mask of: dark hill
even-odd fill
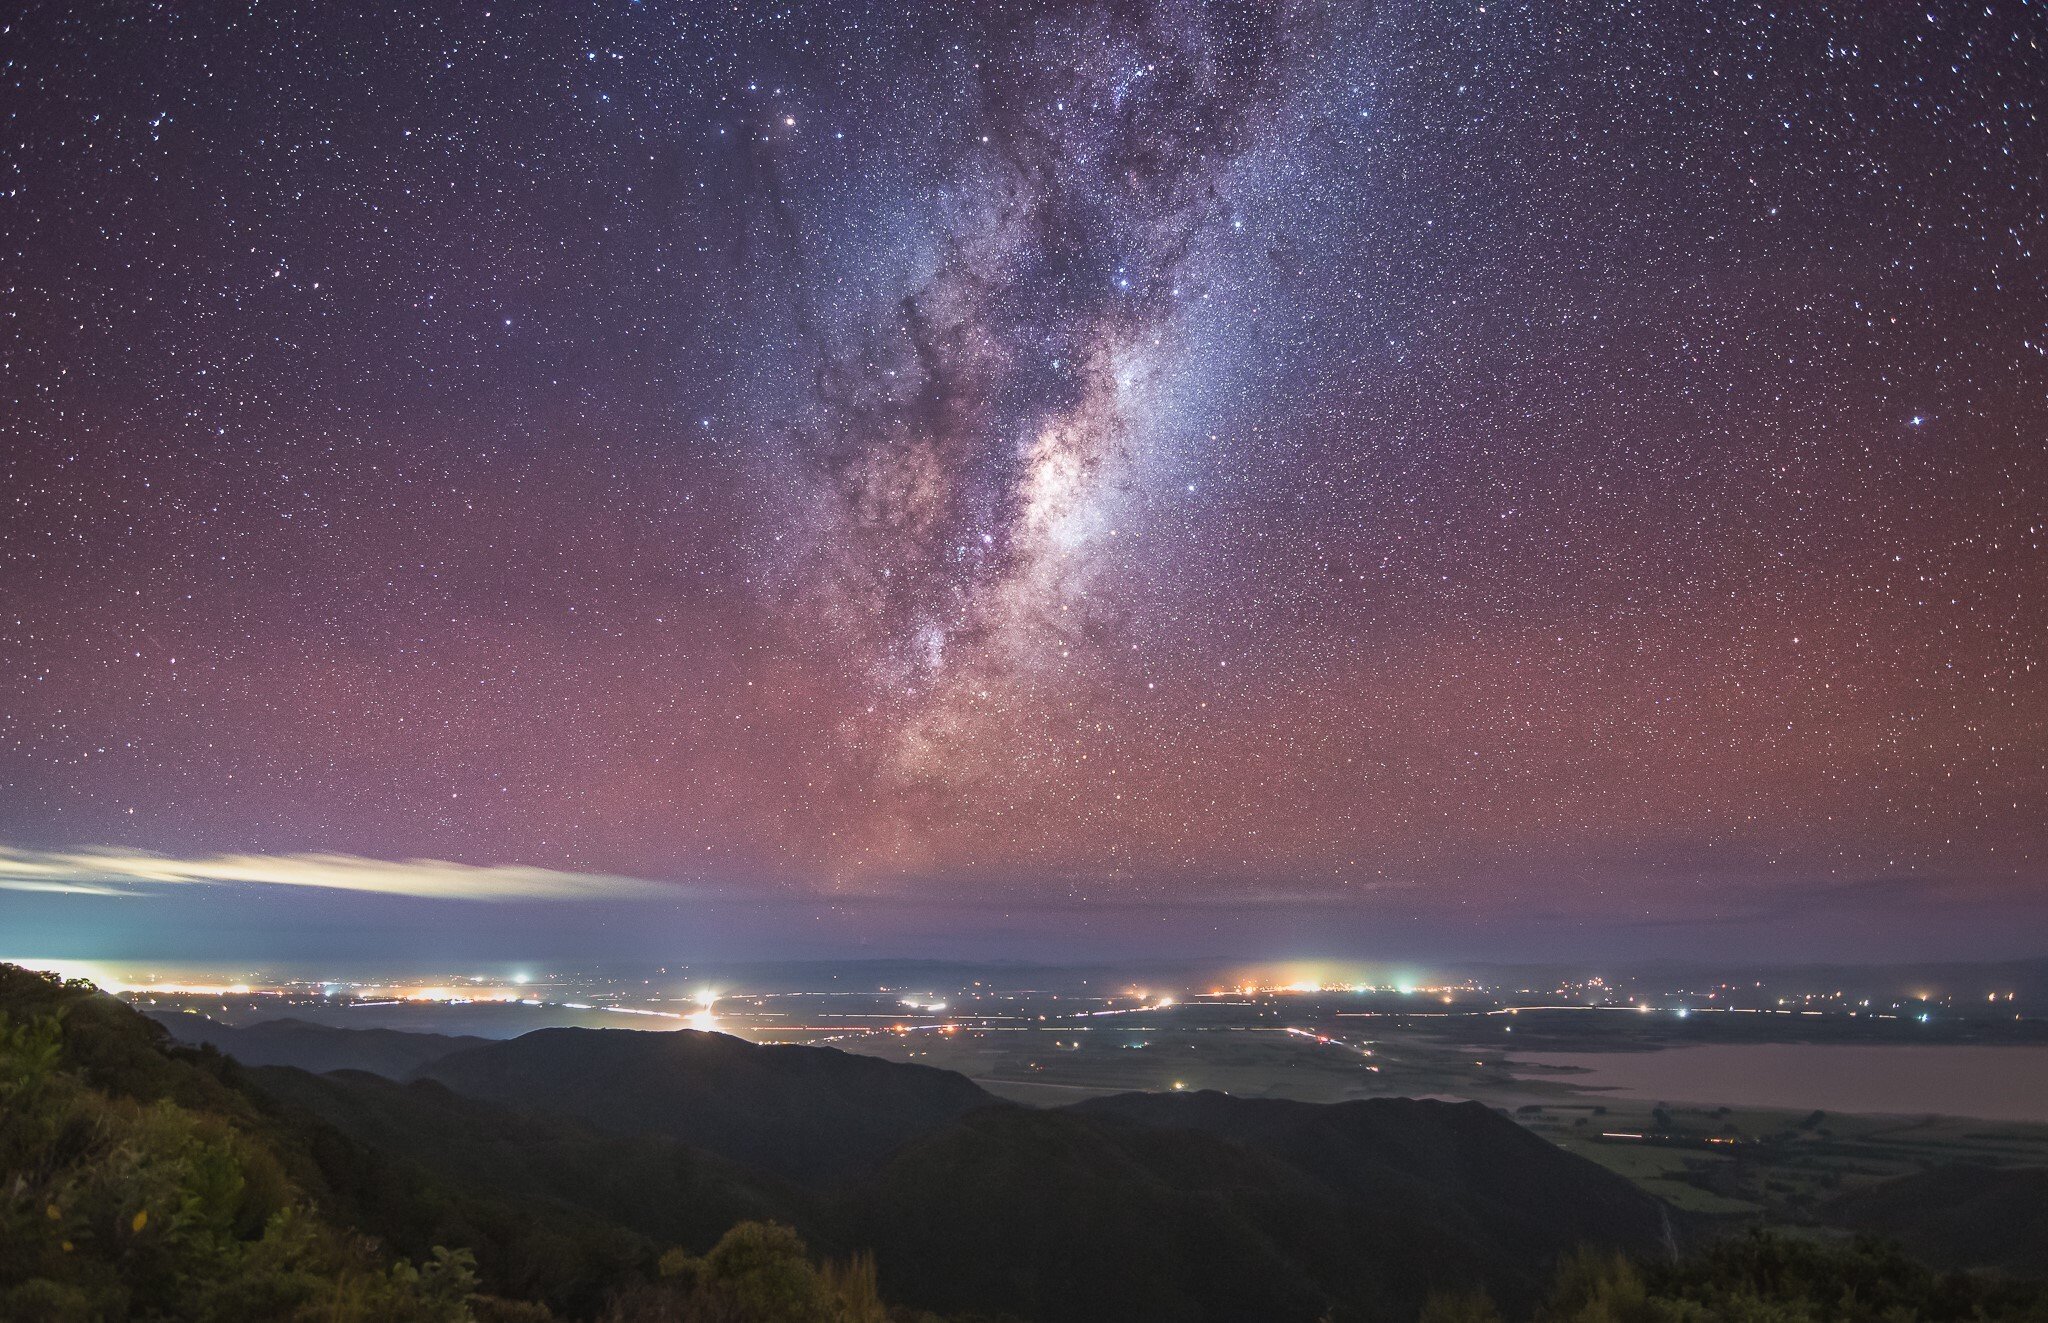
[[[1248,1103],[1220,1095],[1117,1099],[1059,1111],[989,1106],[937,1124],[872,1170],[841,1180],[824,1196],[691,1149],[664,1135],[620,1133],[617,1120],[655,1109],[670,1087],[646,1091],[624,1072],[605,1086],[616,1128],[608,1133],[543,1109],[515,1112],[424,1080],[402,1085],[364,1074],[255,1070],[251,1081],[283,1102],[311,1113],[383,1158],[432,1173],[440,1183],[551,1218],[550,1209],[611,1223],[658,1243],[701,1244],[734,1219],[772,1217],[794,1224],[817,1246],[874,1248],[890,1295],[929,1309],[995,1313],[1048,1322],[1133,1318],[1205,1320],[1408,1317],[1433,1289],[1483,1284],[1507,1302],[1527,1303],[1561,1251],[1583,1242],[1655,1249],[1662,1229],[1661,1205],[1480,1107],[1394,1101],[1342,1108]],[[625,1071],[653,1046],[702,1053],[705,1036],[569,1030],[546,1060],[569,1061],[579,1044],[600,1055],[628,1054],[606,1068]],[[772,1049],[710,1042],[731,1078],[759,1091]]]
[[[847,1233],[872,1246],[890,1291],[923,1308],[958,1310],[993,1307],[1044,1323],[1072,1320],[1314,1320],[1334,1298],[1363,1303],[1388,1297],[1374,1287],[1376,1248],[1357,1235],[1334,1200],[1295,1173],[1240,1146],[1193,1134],[1166,1135],[1118,1122],[1061,1112],[993,1108],[903,1152],[860,1193]],[[1439,1260],[1454,1263],[1462,1256],[1431,1240]]]
[[[435,1081],[398,1082],[354,1071],[315,1075],[291,1068],[267,1067],[248,1072],[249,1081],[276,1101],[317,1117],[364,1148],[431,1173],[449,1186],[520,1203],[544,1214],[551,1205],[628,1228],[659,1245],[708,1246],[739,1221],[769,1219],[792,1223],[809,1221],[800,1194],[663,1137],[603,1134],[572,1118],[513,1111],[456,1094]]]
[[[1530,1303],[1559,1255],[1583,1243],[1660,1252],[1669,1233],[1665,1207],[1627,1182],[1563,1151],[1482,1106],[1391,1100],[1327,1106],[1202,1095],[1131,1095],[1049,1112],[1001,1105],[959,1075],[814,1048],[768,1047],[696,1032],[558,1029],[460,1051],[420,1071],[468,1098],[575,1117],[614,1135],[660,1136],[829,1192],[827,1204],[791,1214],[814,1241],[874,1248],[890,1293],[919,1308],[997,1311],[1047,1323],[1134,1317],[1195,1320],[1393,1317],[1413,1312],[1432,1290],[1484,1285],[1507,1303]]]
[[[1432,1291],[1484,1286],[1514,1317],[1527,1315],[1561,1251],[1583,1243],[1642,1252],[1642,1267],[1579,1258],[1559,1281],[1598,1306],[1551,1317],[1616,1317],[1610,1303],[1650,1289],[1658,1316],[1763,1316],[1758,1303],[1792,1302],[1772,1317],[1823,1317],[1852,1297],[1867,1314],[1942,1320],[2042,1318],[2037,1291],[1920,1270],[1902,1255],[1757,1239],[1722,1244],[1690,1262],[1668,1261],[1664,1205],[1480,1106],[1389,1100],[1328,1106],[1205,1095],[1126,1095],[1048,1111],[997,1105],[960,1076],[819,1049],[758,1047],[717,1035],[570,1029],[464,1048],[426,1070],[474,1092],[347,1071],[317,1076],[173,1045],[162,1027],[94,990],[0,966],[0,1160],[28,1179],[0,1233],[36,1241],[35,1257],[0,1246],[0,1291],[139,1290],[156,1317],[294,1317],[250,1302],[159,1309],[165,1290],[314,1292],[331,1305],[367,1288],[418,1294],[427,1273],[381,1256],[439,1263],[437,1247],[470,1251],[486,1293],[549,1305],[569,1319],[712,1317],[669,1309],[703,1269],[688,1257],[721,1237],[747,1262],[770,1232],[749,1218],[786,1219],[827,1254],[873,1247],[886,1294],[908,1305],[1043,1323],[1411,1320]],[[1910,1178],[1840,1202],[1840,1216],[1951,1261],[2037,1267],[2044,1172],[1971,1169]],[[191,1209],[226,1203],[227,1240],[177,1238]],[[162,1233],[165,1253],[193,1251],[167,1278],[131,1250]],[[115,1308],[26,1312],[0,1299],[4,1317],[134,1317]],[[538,1309],[475,1298],[480,1318],[540,1319]],[[831,1177],[806,1189],[765,1169]],[[372,1304],[343,1317],[415,1318]]]
[[[82,982],[67,983],[0,963],[0,1166],[14,1201],[0,1208],[0,1297],[12,1275],[38,1272],[28,1229],[56,1225],[42,1217],[23,1219],[22,1191],[69,1163],[92,1160],[94,1145],[112,1145],[108,1159],[27,1202],[32,1209],[75,1202],[89,1188],[117,1201],[123,1227],[139,1202],[155,1201],[163,1228],[181,1228],[163,1251],[190,1251],[193,1261],[141,1284],[148,1318],[272,1318],[313,1316],[247,1300],[204,1311],[172,1305],[171,1289],[255,1290],[326,1291],[321,1318],[424,1318],[381,1310],[358,1266],[332,1261],[305,1271],[296,1259],[307,1246],[330,1242],[349,1254],[344,1227],[374,1237],[376,1245],[411,1259],[429,1259],[439,1245],[473,1251],[486,1289],[593,1314],[616,1287],[646,1269],[662,1247],[605,1220],[553,1203],[508,1196],[446,1180],[401,1155],[361,1144],[253,1082],[253,1072],[215,1050],[178,1047],[160,1024]],[[155,1261],[102,1241],[113,1214],[103,1207],[66,1278],[97,1270],[115,1284],[103,1307],[56,1308],[43,1284],[25,1312],[19,1299],[0,1300],[0,1319],[140,1318],[119,1299],[121,1277]],[[260,1232],[287,1203],[301,1210],[286,1245],[268,1245],[241,1267],[213,1204],[257,1204],[228,1218],[241,1238]],[[35,1120],[44,1103],[67,1097],[90,1114],[61,1124]],[[57,1025],[62,1050],[50,1061],[32,1051],[37,1025]],[[37,1085],[34,1076],[55,1067],[64,1077]]]
[[[179,1013],[154,1016],[179,1043],[210,1046],[248,1066],[287,1066],[317,1073],[339,1070],[362,1070],[394,1079],[407,1078],[422,1065],[456,1051],[492,1041],[484,1038],[409,1032],[380,1028],[336,1028],[289,1017],[236,1027],[202,1016]]]
[[[1991,1268],[2019,1277],[2048,1278],[2048,1167],[2004,1169],[1955,1165],[1902,1177],[1843,1197],[1829,1206],[1830,1219],[1852,1229],[1896,1240],[1915,1256],[1938,1267],[1953,1269]]]
[[[1656,1252],[1665,1236],[1664,1206],[1618,1178],[1547,1144],[1484,1107],[1394,1100],[1337,1107],[1252,1102],[1217,1096],[1134,1095],[1057,1111],[987,1110],[902,1152],[851,1202],[847,1235],[874,1248],[892,1291],[922,1307],[960,1311],[1006,1300],[1006,1309],[1047,1323],[1135,1317],[1168,1320],[1367,1318],[1411,1316],[1432,1291],[1484,1285],[1506,1304],[1530,1304],[1560,1254],[1586,1242]]]
[[[1571,1155],[1481,1104],[1386,1098],[1322,1105],[1277,1099],[1247,1099],[1206,1091],[1192,1094],[1127,1094],[1081,1103],[1071,1110],[1166,1129],[1193,1131],[1237,1142],[1278,1159],[1341,1199],[1386,1208],[1430,1208],[1429,1218],[1476,1245],[1500,1243],[1542,1255],[1560,1254],[1584,1242],[1653,1249],[1667,1236],[1666,1206],[1618,1175]]]
[[[562,1028],[463,1050],[429,1064],[418,1072],[464,1095],[510,1106],[571,1115],[609,1133],[662,1135],[742,1164],[808,1182],[835,1178],[873,1166],[893,1150],[996,1100],[965,1078],[950,1072],[807,1046],[759,1046],[725,1035],[687,1030],[664,1032]]]

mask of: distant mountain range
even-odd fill
[[[1526,1302],[1561,1253],[1583,1242],[1657,1253],[1673,1234],[1667,1208],[1626,1181],[1552,1146],[1480,1105],[1385,1099],[1330,1107],[1231,1098],[1221,1094],[1129,1095],[1051,1111],[1004,1104],[955,1073],[813,1047],[765,1046],[696,1031],[550,1029],[495,1043],[279,1021],[235,1030],[183,1014],[165,1020],[186,1041],[210,1043],[257,1069],[251,1082],[280,1102],[310,1112],[369,1150],[429,1171],[438,1180],[669,1242],[698,1243],[743,1217],[790,1221],[820,1246],[873,1249],[891,1296],[928,1309],[1013,1315],[1037,1320],[1319,1318],[1333,1306],[1354,1317],[1411,1315],[1432,1289],[1484,1285],[1505,1302]]]
[[[415,1076],[436,1081],[463,1095],[514,1107],[572,1116],[610,1133],[665,1136],[747,1166],[802,1180],[823,1181],[870,1169],[895,1150],[997,1100],[965,1078],[952,1072],[807,1046],[762,1046],[716,1032],[562,1028],[535,1031],[518,1038],[464,1048],[418,1067]]]
[[[737,1220],[772,1219],[794,1225],[826,1252],[872,1249],[889,1296],[923,1309],[1064,1323],[1141,1318],[1183,1320],[1410,1318],[1432,1291],[1483,1287],[1509,1309],[1527,1309],[1563,1253],[1591,1244],[1662,1258],[1695,1228],[1631,1182],[1562,1150],[1481,1104],[1388,1099],[1321,1105],[1213,1094],[1126,1094],[1049,1110],[1005,1104],[955,1073],[813,1047],[755,1045],[721,1034],[565,1028],[496,1041],[276,1022],[235,1029],[182,1014],[164,1018],[182,1040],[210,1043],[251,1067],[249,1082],[289,1111],[314,1117],[378,1160],[493,1209],[514,1209],[592,1247],[619,1235],[700,1248]],[[1987,1217],[2022,1229],[1987,1241],[2012,1266],[2040,1241],[2036,1172],[1989,1188],[1979,1181],[1867,1199],[1842,1218],[1928,1245],[1942,1262],[1992,1262],[1967,1250]],[[502,1290],[574,1301],[587,1283],[543,1280],[511,1231],[481,1238],[479,1264]]]
[[[249,1066],[286,1066],[317,1073],[338,1070],[361,1070],[396,1079],[408,1078],[419,1067],[463,1048],[485,1044],[491,1039],[381,1029],[343,1029],[287,1017],[237,1027],[196,1014],[177,1013],[153,1015],[182,1044],[211,1046]]]

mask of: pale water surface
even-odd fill
[[[1644,1052],[1520,1052],[1510,1059],[1522,1067],[1578,1067],[1588,1073],[1546,1077],[1531,1069],[1520,1072],[1524,1078],[1553,1078],[1635,1100],[1894,1114],[1939,1114],[2007,1121],[2048,1122],[2048,1047],[2033,1046],[1752,1044],[1686,1047]]]

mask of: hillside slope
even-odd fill
[[[1584,1241],[1646,1253],[1665,1248],[1666,1208],[1623,1180],[1559,1149],[1484,1107],[1395,1100],[1332,1107],[1205,1096],[1132,1095],[1054,1111],[1001,1105],[955,1074],[813,1048],[765,1047],[697,1032],[560,1029],[462,1051],[421,1068],[421,1076],[495,1105],[570,1116],[613,1134],[668,1137],[808,1186],[820,1202],[797,1215],[806,1234],[828,1244],[872,1247],[891,1293],[924,1309],[997,1311],[1054,1323],[1134,1317],[1205,1320],[1391,1317],[1414,1311],[1433,1289],[1484,1286],[1510,1304],[1530,1301],[1559,1255]]]
[[[313,1075],[293,1068],[268,1067],[250,1072],[251,1084],[282,1103],[309,1112],[365,1148],[427,1170],[456,1186],[540,1207],[557,1206],[628,1228],[660,1245],[708,1246],[737,1222],[749,1220],[810,1221],[802,1194],[663,1137],[607,1135],[571,1118],[515,1111],[459,1095],[431,1080],[400,1083],[361,1071]]]
[[[1387,1098],[1320,1105],[1280,1099],[1247,1099],[1207,1091],[1190,1094],[1129,1094],[1079,1103],[1074,1110],[1158,1128],[1195,1131],[1240,1143],[1284,1162],[1341,1199],[1386,1208],[1429,1208],[1436,1220],[1472,1244],[1505,1243],[1555,1256],[1586,1242],[1658,1250],[1667,1238],[1667,1207],[1624,1178],[1564,1151],[1480,1103]]]
[[[381,1028],[344,1029],[286,1017],[237,1027],[203,1016],[178,1013],[151,1016],[179,1042],[192,1046],[209,1045],[249,1066],[286,1066],[317,1073],[340,1070],[366,1071],[392,1079],[406,1079],[422,1065],[463,1049],[491,1042],[484,1038],[403,1031]]]
[[[310,1147],[319,1142],[240,1086],[237,1067],[216,1055],[179,1055],[158,1026],[89,986],[0,965],[0,1318],[26,1323],[140,1319],[266,1319],[332,1323],[468,1323],[476,1283],[467,1254],[422,1246],[423,1266],[392,1259],[386,1247],[360,1238],[330,1216],[338,1201]]]
[[[1668,1227],[1662,1204],[1481,1106],[1390,1100],[1327,1106],[1200,1095],[1127,1095],[1049,1111],[1000,1104],[959,1075],[816,1048],[768,1047],[691,1031],[559,1029],[462,1048],[424,1065],[410,1084],[356,1072],[250,1071],[247,1081],[289,1112],[314,1117],[366,1159],[323,1162],[340,1207],[396,1244],[474,1243],[486,1280],[576,1313],[602,1298],[606,1273],[630,1274],[659,1244],[706,1245],[724,1222],[774,1216],[828,1249],[872,1248],[887,1292],[912,1307],[1064,1323],[1104,1320],[1374,1320],[1412,1317],[1432,1291],[1484,1288],[1511,1308],[1531,1304],[1560,1254],[1583,1242],[1661,1255]],[[567,1240],[563,1252],[542,1247],[539,1229]]]
[[[1612,1323],[1615,1318],[1772,1318],[1797,1323],[1915,1316],[1930,1323],[2041,1319],[2048,1302],[2037,1286],[1930,1271],[1889,1249],[1744,1238],[1674,1262],[1666,1251],[1664,1206],[1478,1106],[1390,1100],[1327,1107],[1210,1095],[1129,1095],[1051,1111],[989,1104],[958,1076],[820,1051],[794,1053],[699,1035],[572,1030],[511,1057],[519,1070],[481,1070],[467,1047],[450,1073],[516,1094],[515,1107],[461,1095],[441,1083],[244,1066],[216,1052],[175,1047],[160,1027],[93,989],[0,966],[0,1316],[11,1320],[254,1319],[661,1323],[910,1323],[906,1306],[1036,1323],[1370,1322],[1492,1317],[1478,1290],[1523,1319],[1542,1298],[1546,1323]],[[1967,1169],[1879,1187],[1840,1211],[1913,1237],[1913,1226],[2008,1255],[2016,1272],[2038,1261],[2042,1172]],[[806,1186],[681,1144],[668,1130],[729,1128],[727,1139],[769,1143],[787,1116],[813,1146],[843,1132],[869,1145],[859,1166],[804,1159],[825,1172]],[[550,1110],[610,1097],[611,1130]],[[874,1257],[813,1264],[805,1240],[833,1253],[873,1246]]]
[[[539,1030],[519,1038],[466,1049],[427,1064],[417,1073],[464,1095],[506,1105],[568,1114],[610,1133],[661,1135],[745,1165],[803,1181],[829,1181],[870,1167],[893,1150],[996,1101],[972,1082],[951,1072],[806,1046],[761,1046],[716,1033],[561,1028]]]
[[[2048,1168],[2003,1169],[1957,1165],[1901,1177],[1840,1198],[1827,1211],[1830,1220],[1855,1230],[1897,1241],[1918,1258],[1942,1268],[1990,1268],[2019,1277],[2048,1279]]]
[[[1234,1320],[1410,1317],[1432,1292],[1482,1287],[1513,1307],[1531,1304],[1560,1254],[1586,1242],[1652,1254],[1663,1248],[1664,1207],[1629,1184],[1545,1143],[1485,1108],[1393,1100],[1361,1112],[1302,1104],[1300,1116],[1236,1115],[1240,1099],[1156,1098],[1158,1104],[1190,1102],[1208,1125],[1156,1123],[1153,1095],[1055,1111],[986,1110],[900,1154],[853,1197],[848,1234],[873,1248],[894,1291],[913,1304],[948,1311],[1005,1298],[1019,1314],[1053,1323],[1138,1317],[1206,1323]]]

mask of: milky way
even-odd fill
[[[740,893],[1070,914],[1108,907],[1295,906],[1366,929],[1393,919],[1794,928],[1865,907],[1998,926],[2048,905],[2048,563],[2048,181],[2048,22],[2037,3],[1948,8],[1217,3],[823,4],[732,11],[648,2],[352,17],[284,3],[233,14],[47,4],[4,35],[8,133],[0,149],[0,847],[189,857],[326,854],[588,871]]]
[[[1285,8],[1086,5],[996,17],[971,29],[976,134],[951,179],[932,271],[877,315],[850,357],[826,346],[814,429],[799,445],[823,473],[823,508],[801,511],[816,537],[812,613],[799,617],[855,662],[857,777],[878,777],[877,796],[928,791],[924,813],[972,810],[953,796],[989,758],[979,745],[1014,734],[1014,709],[1093,682],[1086,655],[1114,647],[1116,603],[1099,582],[1118,533],[1119,501],[1146,444],[1144,408],[1156,358],[1171,351],[1176,311],[1189,295],[1189,249],[1226,213],[1219,180],[1244,155],[1301,59],[1309,20]],[[884,802],[874,822],[899,850],[914,846],[919,823],[902,823]]]

